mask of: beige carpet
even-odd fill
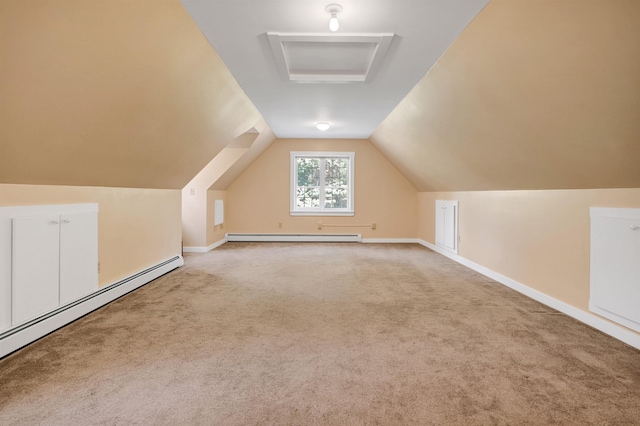
[[[546,307],[418,245],[229,243],[207,254],[186,256],[186,266],[165,276],[0,361],[0,424],[214,424],[218,425],[287,424],[369,425],[374,424],[640,424],[640,352]]]

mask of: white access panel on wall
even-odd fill
[[[16,324],[21,323],[56,308],[59,304],[59,215],[38,215],[30,217],[21,217],[12,219],[12,253],[11,274],[12,284],[11,323]]]
[[[591,208],[591,276],[589,309],[596,313],[634,330],[640,332],[640,209],[612,208]]]
[[[450,200],[436,200],[436,245],[457,254],[458,252],[458,201]]]
[[[216,226],[222,224],[224,221],[224,201],[222,200],[215,200],[214,203],[214,225]]]

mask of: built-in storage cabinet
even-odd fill
[[[590,310],[618,323],[640,332],[640,209],[612,208],[591,208],[591,277],[589,306]]]
[[[458,201],[446,200],[436,200],[436,245],[440,247],[455,253],[458,253]]]
[[[13,207],[0,207],[0,260],[3,271],[0,276],[0,330],[14,327],[98,290],[98,253],[97,204],[81,204],[75,205]]]
[[[59,306],[59,215],[39,215],[31,217],[18,217],[12,219],[11,284],[11,294],[12,298],[11,311],[12,324],[19,324],[45,312],[55,309]]]
[[[98,289],[98,245],[97,212],[82,213],[61,215],[60,226],[60,304],[63,305],[78,299]]]

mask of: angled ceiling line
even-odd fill
[[[338,14],[340,24],[337,32],[329,32],[328,23],[327,0],[281,0],[277,2],[260,0],[180,0],[275,135],[281,138],[318,138],[355,139],[368,138],[381,123],[429,70],[489,0],[339,0],[344,10]],[[268,33],[288,35],[295,34],[304,36],[324,34],[324,39],[312,43],[291,39],[281,43]],[[393,37],[359,43],[330,41],[368,34],[393,34]],[[319,121],[331,121],[332,127],[321,133],[314,124]]]

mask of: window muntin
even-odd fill
[[[291,215],[353,215],[353,179],[354,153],[350,152],[291,152]]]

